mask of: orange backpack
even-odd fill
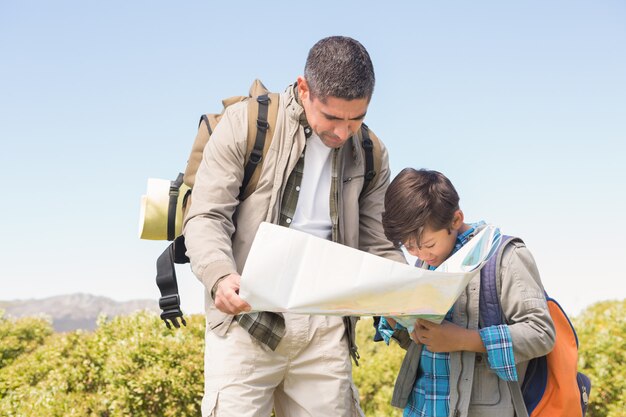
[[[524,380],[521,384],[517,382],[509,382],[517,417],[584,417],[589,401],[591,382],[587,376],[577,371],[578,351],[578,339],[573,325],[557,301],[546,295],[548,306],[556,330],[556,338],[553,350],[545,356],[532,359],[529,363]],[[503,236],[498,250],[481,270],[480,303],[480,319],[484,327],[506,323],[502,314],[499,294],[500,282],[500,260],[505,247],[509,244],[524,245],[521,239],[509,236]]]

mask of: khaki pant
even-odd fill
[[[245,417],[269,417],[273,407],[277,417],[323,416],[350,417],[363,416],[358,400],[358,393],[352,382],[352,369],[342,317],[294,315],[285,314],[286,334],[274,352],[254,339],[234,320],[225,336],[221,338],[207,328],[205,342],[205,390],[202,406],[202,417],[240,416]]]

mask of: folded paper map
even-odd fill
[[[240,296],[251,305],[253,311],[264,311],[327,315],[363,315],[408,316],[413,320],[418,317],[440,322],[469,282],[489,256],[495,239],[499,239],[499,230],[493,226],[488,226],[436,270],[430,271],[380,257],[295,230],[263,222],[258,230],[241,277]]]

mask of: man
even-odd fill
[[[205,149],[202,162],[198,170],[184,233],[193,271],[206,287],[205,393],[202,405],[202,416],[269,416],[273,406],[277,416],[362,416],[356,390],[352,382],[350,355],[357,356],[354,341],[354,321],[348,318],[267,313],[243,314],[251,307],[238,296],[241,272],[259,224],[264,221],[290,227],[375,254],[404,262],[402,254],[385,238],[381,223],[384,195],[389,182],[387,150],[381,145],[381,167],[366,189],[364,178],[365,155],[358,135],[373,92],[375,79],[370,57],[362,44],[350,38],[337,36],[321,39],[309,52],[304,73],[281,96],[273,140],[265,156],[256,190],[241,203],[238,198],[244,171],[248,125],[246,103],[229,106]]]

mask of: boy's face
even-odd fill
[[[421,240],[418,244],[413,238],[404,243],[405,248],[410,254],[419,258],[430,266],[437,267],[443,263],[450,255],[454,248],[458,234],[462,231],[464,225],[462,212],[459,209],[455,214],[450,228],[435,230],[431,226],[426,226],[422,234]]]

